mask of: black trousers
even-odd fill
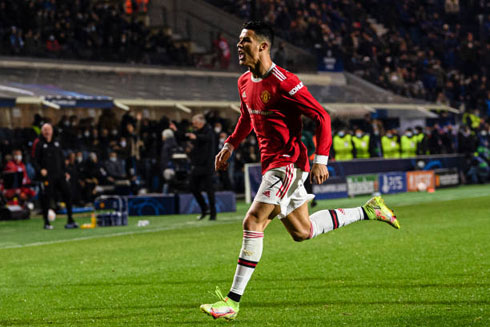
[[[43,181],[42,184],[40,198],[44,223],[49,224],[48,216],[48,212],[50,208],[51,203],[55,201],[56,191],[60,194],[62,199],[65,203],[67,212],[68,220],[68,224],[74,221],[72,217],[72,195],[71,188],[69,184],[64,177],[51,178]]]
[[[191,171],[189,182],[189,186],[191,191],[199,205],[203,214],[209,210],[211,217],[215,217],[216,215],[215,197],[213,181],[213,171],[206,171],[198,169],[195,169]],[[202,191],[206,192],[208,197],[209,205],[209,209],[201,193]]]

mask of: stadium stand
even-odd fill
[[[192,58],[184,43],[176,42],[170,29],[154,29],[145,24],[145,20],[132,9],[128,13],[122,2],[112,1],[30,1],[26,0],[16,1],[0,1],[0,54],[4,55],[71,59],[152,64],[163,65],[186,66],[193,65]],[[144,11],[139,12],[145,15]]]
[[[286,40],[315,54],[319,62],[331,56],[340,61],[347,70],[384,88],[405,96],[446,104],[454,108],[481,110],[483,115],[488,116],[490,96],[488,77],[490,73],[490,3],[486,1],[473,1],[460,6],[458,1],[423,1],[413,0],[393,1],[381,0],[359,1],[348,0],[342,1],[245,1],[207,0],[212,4],[229,11],[244,20],[253,17],[261,17],[273,24],[278,34]]]

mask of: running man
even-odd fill
[[[273,31],[269,25],[260,21],[251,21],[244,24],[237,45],[240,65],[250,68],[238,79],[238,87],[241,103],[241,115],[233,133],[226,141],[225,145],[217,155],[215,161],[215,170],[225,170],[228,166],[228,160],[234,150],[253,128],[257,136],[261,153],[262,181],[256,196],[243,222],[243,241],[233,282],[231,289],[226,297],[216,290],[219,301],[213,304],[202,304],[200,310],[214,318],[235,319],[238,313],[240,299],[262,255],[264,231],[273,218],[277,216],[295,241],[300,242],[360,220],[378,220],[386,222],[396,228],[401,228],[393,213],[384,203],[380,197],[371,198],[364,206],[346,209],[322,210],[309,215],[307,203],[315,197],[305,191],[304,184],[310,170],[306,147],[301,143],[301,115],[306,115],[317,123],[316,133],[317,147],[309,178],[320,185],[328,179],[327,163],[331,141],[330,117],[324,109],[313,97],[297,76],[272,63],[270,52],[273,40]]]

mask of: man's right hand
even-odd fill
[[[48,173],[46,169],[41,169],[40,173],[42,174],[40,175],[44,177],[47,176],[47,172]]]
[[[233,147],[231,144],[227,143],[225,145],[220,152],[216,155],[215,160],[215,170],[218,171],[223,170],[223,171],[227,170],[227,169],[229,165],[228,161],[233,151]]]

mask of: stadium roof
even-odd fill
[[[227,107],[239,112],[239,99],[236,88],[238,72],[228,72],[174,69],[146,66],[123,66],[51,61],[0,60],[0,98],[16,98],[17,103],[41,103],[55,108],[64,107],[106,107],[114,105],[124,109],[134,106],[147,106],[172,107],[188,112],[190,107]],[[348,73],[330,73],[326,74],[298,74],[315,98],[332,114],[340,116],[358,116],[381,109],[398,111],[395,116],[420,117],[428,117],[435,116],[426,109],[458,111],[449,107],[407,98],[395,95]]]

